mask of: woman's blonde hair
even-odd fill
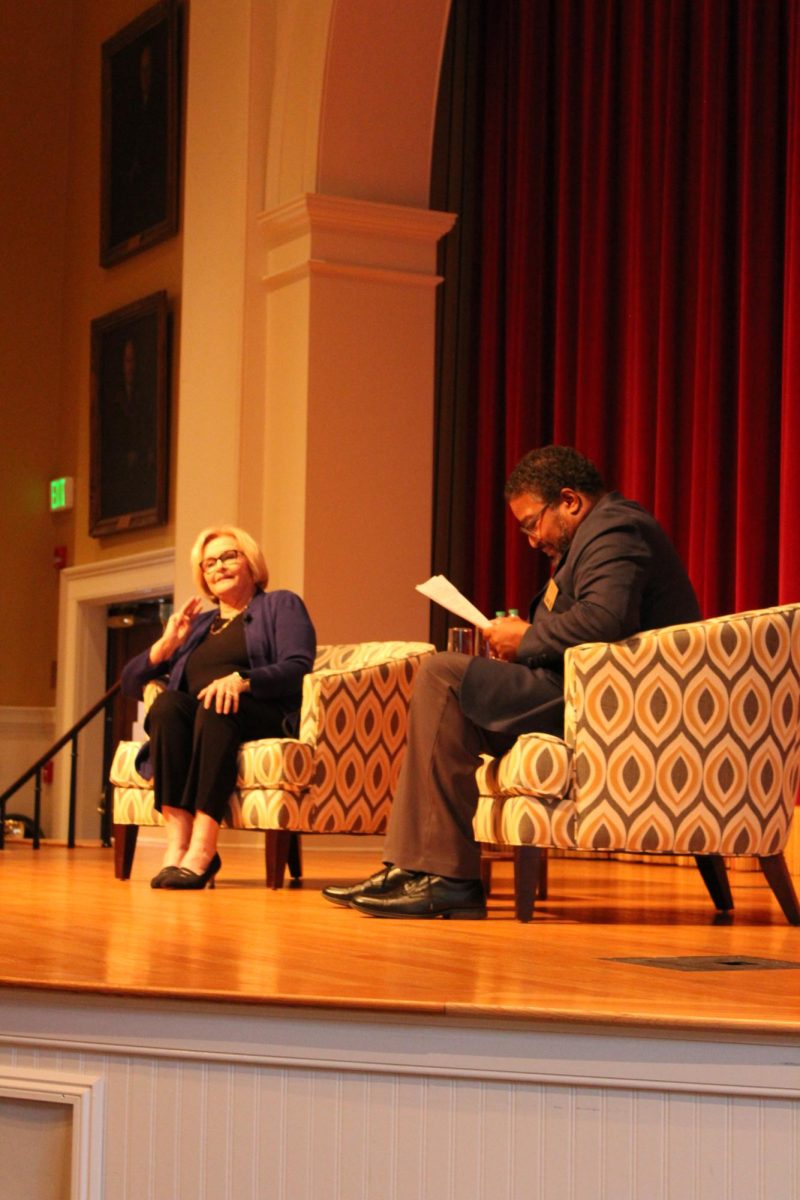
[[[226,524],[206,529],[199,534],[193,546],[190,557],[193,576],[196,588],[215,602],[217,601],[207,584],[201,566],[206,545],[217,537],[229,537],[233,539],[246,560],[255,584],[258,588],[265,589],[269,578],[267,565],[262,551],[253,538],[245,531],[238,527]]]

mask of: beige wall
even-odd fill
[[[88,536],[90,320],[165,286],[179,306],[182,240],[180,236],[107,271],[99,267],[100,43],[143,10],[139,0],[40,0],[3,6],[2,75],[4,83],[0,122],[4,163],[15,163],[1,192],[4,270],[0,274],[4,331],[0,344],[0,372],[5,433],[0,454],[0,504],[3,546],[13,548],[19,564],[0,590],[0,626],[7,634],[0,662],[0,705],[53,705],[55,698],[51,666],[56,658],[58,577],[52,563],[53,547],[66,544],[69,564],[95,561],[172,543],[173,527],[99,540]],[[76,499],[73,515],[48,513],[47,481],[59,474],[75,477]]]
[[[42,0],[35,5],[10,4],[3,40],[5,94],[0,120],[18,166],[16,193],[4,195],[11,270],[0,282],[14,335],[3,343],[4,409],[14,415],[14,435],[0,451],[5,545],[15,547],[24,566],[0,600],[0,621],[21,631],[0,664],[0,705],[52,705],[50,666],[56,656],[57,580],[50,559],[53,545],[67,544],[69,564],[98,565],[175,545],[177,595],[191,588],[185,558],[198,526],[217,519],[239,520],[265,542],[275,584],[304,592],[323,640],[427,634],[427,608],[412,588],[429,567],[433,322],[436,243],[448,224],[413,225],[426,212],[433,111],[449,0],[306,0],[191,0],[181,234],[106,271],[99,266],[100,44],[148,6],[141,0]],[[174,310],[173,435],[169,525],[97,540],[88,536],[90,320],[161,288],[168,290]],[[272,278],[274,213],[316,195],[355,202],[358,233],[311,228],[300,270],[307,275],[299,289]],[[76,477],[74,515],[54,517],[47,512],[44,485],[56,473]],[[323,279],[310,259],[324,233],[325,253],[344,273]],[[36,136],[20,131],[19,112],[31,112]],[[397,230],[386,240],[385,217],[397,206]],[[368,234],[370,205],[377,206],[379,230]]]
[[[174,307],[175,361],[180,353],[180,288],[182,257],[182,235],[172,238],[107,270],[99,266],[100,124],[101,94],[101,43],[148,7],[139,0],[72,0],[73,22],[70,111],[71,115],[64,298],[64,343],[62,392],[74,415],[76,497],[71,564],[94,562],[172,544],[173,526],[97,539],[89,536],[89,495],[90,324],[92,319],[165,288]],[[57,6],[64,0],[47,0]],[[173,397],[173,406],[179,405],[179,397]]]
[[[0,298],[3,331],[0,341],[0,407],[3,433],[0,445],[0,542],[4,558],[3,584],[0,588],[0,627],[3,631],[3,653],[0,657],[0,705],[52,705],[51,664],[56,656],[55,618],[59,582],[51,560],[54,545],[72,541],[69,519],[52,519],[47,510],[46,482],[72,461],[69,444],[71,423],[62,408],[61,383],[63,287],[63,254],[66,226],[69,67],[71,29],[68,6],[52,3],[48,21],[43,21],[37,5],[4,6],[0,59],[3,94],[14,102],[0,104],[0,147],[4,179],[0,194],[0,224],[3,234]]]

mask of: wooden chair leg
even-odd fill
[[[131,874],[139,830],[137,825],[123,825],[115,824],[113,828],[114,846],[114,858],[115,878],[122,880],[128,880]]]
[[[800,925],[800,907],[791,876],[786,865],[783,853],[777,855],[758,857],[759,865],[788,922],[793,925]]]
[[[285,871],[287,865],[293,833],[288,830],[266,830],[265,838],[266,886],[274,890],[278,890],[283,886]]]
[[[537,891],[539,887],[542,861],[546,856],[546,849],[530,846],[516,846],[514,850],[514,873],[515,913],[518,920],[528,922],[532,918]]]
[[[715,854],[706,855],[695,855],[695,861],[711,898],[718,911],[725,912],[732,910],[734,905],[723,855]]]
[[[548,899],[548,871],[549,857],[547,848],[542,848],[539,864],[539,872],[537,892],[537,899],[544,900]]]
[[[302,878],[302,852],[301,847],[300,834],[296,832],[291,832],[290,837],[287,861],[290,874],[292,878],[294,885],[298,885]]]
[[[490,848],[487,843],[482,849],[480,865],[480,876],[485,896],[489,897],[491,893],[492,881],[492,870],[494,861],[515,861],[515,847],[501,849],[496,847]],[[544,847],[541,851],[536,899],[546,900],[548,893],[548,851]]]

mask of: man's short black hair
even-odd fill
[[[554,504],[559,500],[562,487],[594,496],[606,490],[603,481],[595,465],[573,447],[550,445],[529,451],[512,470],[505,487],[505,497],[507,501],[522,494],[529,493],[539,497],[548,504]]]

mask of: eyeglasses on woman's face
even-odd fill
[[[201,560],[200,565],[202,572],[206,575],[210,573],[218,563],[224,566],[231,566],[238,560],[242,553],[240,550],[232,548],[222,552],[217,556],[210,556]]]

